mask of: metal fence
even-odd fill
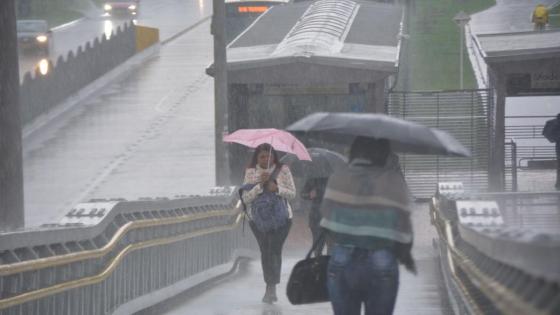
[[[442,183],[431,203],[431,217],[439,236],[439,247],[441,263],[445,281],[455,305],[455,314],[560,314],[560,236],[557,231],[560,227],[560,207],[560,193],[513,193],[469,194],[460,189],[441,189],[451,186],[456,187],[458,183],[446,184]]]
[[[34,74],[29,72],[25,74],[23,81],[20,87],[20,100],[22,124],[27,124],[42,114],[47,112],[73,94],[100,77],[135,54],[136,50],[136,32],[135,27],[131,22],[118,27],[116,32],[109,39],[104,35],[86,44],[83,49],[81,45],[76,52],[70,51],[65,58],[61,55],[54,65],[49,65],[49,70],[45,75],[41,74],[38,68]]]
[[[156,304],[159,291],[177,293],[191,278],[217,266],[231,264],[232,260],[257,248],[252,234],[243,232],[240,222],[241,216],[236,206],[233,195],[210,197],[197,197],[175,200],[120,202],[106,214],[106,209],[91,209],[91,216],[104,216],[100,223],[89,227],[61,227],[4,234],[0,236],[0,314],[109,314],[125,307],[127,311],[139,310],[139,304],[147,308],[146,299]],[[82,210],[76,209],[67,216],[89,216]]]
[[[488,169],[491,156],[491,140],[493,125],[491,114],[493,107],[493,98],[491,90],[461,90],[457,91],[393,92],[388,95],[387,111],[390,115],[417,122],[430,127],[435,127],[446,131],[455,137],[471,151],[473,157],[469,158],[443,157],[414,155],[401,155],[401,162],[405,175],[413,193],[417,197],[430,197],[438,182],[462,180],[469,189],[484,191],[488,189]]]
[[[542,134],[544,123],[539,124],[535,124],[534,119],[551,119],[555,116],[507,116],[506,119],[516,119],[519,125],[507,125],[505,129],[505,177],[505,190],[517,191],[517,178],[519,173],[533,168],[554,168],[556,157],[554,144],[547,142]]]

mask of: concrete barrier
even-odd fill
[[[136,52],[140,52],[153,45],[159,42],[159,29],[143,26],[136,25]]]

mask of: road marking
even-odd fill
[[[52,28],[51,29],[53,32],[60,31],[64,29],[68,28],[85,20],[85,16],[81,18],[77,19],[64,24],[62,24]]]

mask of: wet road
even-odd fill
[[[260,261],[252,261],[246,269],[239,274],[200,294],[185,301],[174,301],[174,306],[168,305],[166,310],[159,310],[157,314],[178,315],[188,314],[207,315],[255,315],[268,314],[272,315],[289,314],[332,314],[330,303],[324,303],[296,306],[290,304],[285,294],[286,283],[293,265],[305,255],[305,250],[311,246],[309,234],[304,216],[298,216],[290,232],[284,252],[286,258],[283,262],[281,281],[277,289],[279,301],[273,305],[268,305],[261,302],[264,291]],[[453,314],[448,302],[440,271],[436,253],[432,246],[432,239],[438,236],[429,222],[428,204],[417,204],[413,213],[413,220],[415,235],[415,244],[412,252],[418,265],[418,275],[415,276],[401,268],[400,273],[400,286],[394,315],[430,315]]]
[[[214,182],[213,80],[204,74],[204,70],[212,61],[212,39],[207,21],[186,34],[163,46],[159,54],[120,82],[109,86],[105,90],[66,113],[44,128],[24,139],[24,177],[26,226],[36,226],[46,222],[56,221],[75,204],[93,198],[124,198],[132,200],[142,197],[156,197],[207,193]]]
[[[61,27],[56,27],[53,31],[53,37],[49,56],[43,56],[29,52],[20,54],[20,75],[22,79],[26,72],[34,71],[41,59],[49,58],[54,64],[60,55],[65,58],[71,50],[76,51],[79,46],[84,46],[88,42],[93,42],[96,37],[108,36],[127,20],[123,19],[103,17],[101,9],[91,7],[85,18]],[[142,0],[139,13],[136,19],[138,24],[148,26],[160,28],[160,37],[163,41],[212,13],[212,0]]]

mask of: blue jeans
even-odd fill
[[[359,315],[362,303],[365,304],[365,315],[381,315],[392,314],[395,305],[399,282],[399,274],[398,263],[392,251],[383,249],[374,251],[360,248],[346,247],[334,243],[329,263],[327,284],[330,298],[335,315]]]

